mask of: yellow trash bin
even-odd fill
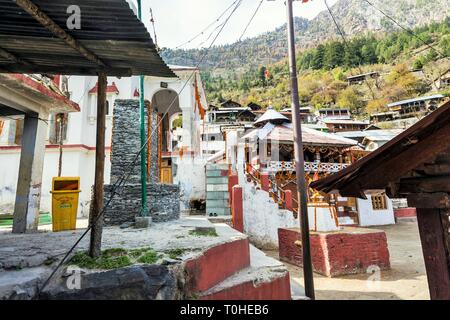
[[[68,230],[76,230],[76,222],[78,205],[79,193],[81,192],[80,187],[80,177],[54,177],[52,180],[52,220],[53,232]]]

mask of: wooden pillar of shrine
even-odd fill
[[[450,238],[449,231],[450,195],[447,193],[418,193],[408,195],[408,205],[417,208],[417,218],[422,248],[427,275],[430,297],[433,300],[450,300]]]

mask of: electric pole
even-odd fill
[[[295,0],[286,0],[287,14],[288,49],[289,53],[289,64],[291,85],[292,113],[294,132],[295,169],[296,171],[297,193],[299,204],[299,209],[300,227],[302,240],[301,242],[303,258],[304,285],[305,291],[305,295],[309,298],[315,300],[313,275],[310,246],[310,238],[307,201],[308,201],[307,190],[304,167],[304,158],[302,136],[300,108],[298,89],[296,58],[295,47],[295,35],[293,13],[293,7],[292,2]]]

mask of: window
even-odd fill
[[[382,195],[371,196],[372,206],[373,210],[386,210],[387,208],[387,202],[386,197],[384,194],[380,194]]]

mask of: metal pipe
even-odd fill
[[[287,14],[288,47],[289,53],[289,62],[291,86],[291,92],[294,134],[295,167],[296,171],[297,191],[299,201],[300,219],[300,225],[302,241],[303,265],[304,279],[305,295],[311,299],[315,299],[313,276],[310,247],[310,241],[308,215],[307,198],[307,191],[304,167],[304,160],[302,136],[301,124],[300,107],[298,91],[298,86],[296,60],[295,47],[295,43],[292,0],[286,0]]]
[[[140,92],[139,96],[140,118],[140,129],[141,147],[143,149],[140,155],[141,159],[141,216],[148,216],[147,197],[147,163],[146,165],[147,157],[147,153],[145,145],[147,137],[146,138],[145,121],[145,113],[144,82],[145,78],[142,74],[140,77]],[[138,17],[142,22],[142,9],[141,0],[138,0]]]

